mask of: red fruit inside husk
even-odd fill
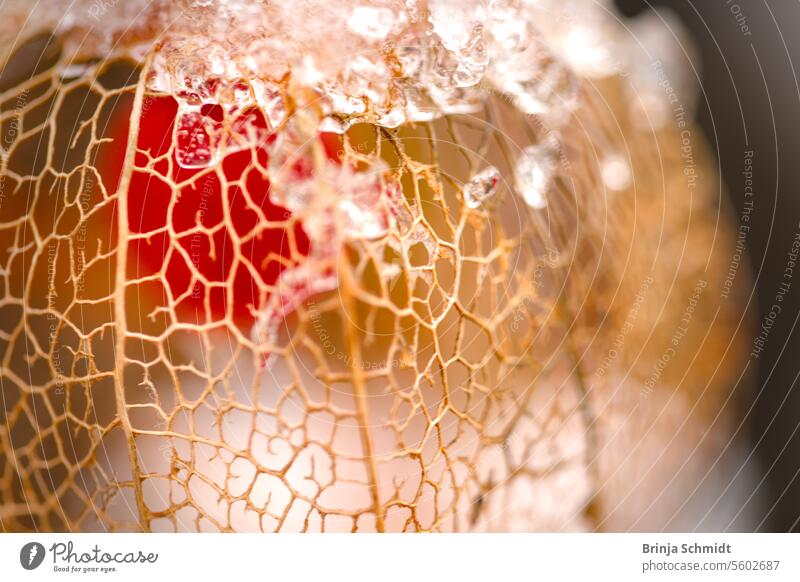
[[[220,129],[225,111],[218,105],[204,105],[198,114],[180,119],[177,101],[172,96],[158,95],[145,97],[138,125],[137,151],[128,190],[128,221],[131,238],[128,242],[127,276],[130,280],[162,273],[163,283],[175,302],[174,315],[179,322],[203,324],[229,320],[245,331],[251,328],[262,302],[258,287],[275,285],[283,271],[296,267],[310,255],[311,243],[302,223],[285,208],[274,203],[265,171],[268,162],[267,145],[275,139],[262,112],[255,107],[240,112],[229,126],[240,133],[234,137],[244,143],[228,149],[220,161],[201,168],[186,168],[178,163],[180,140],[193,139],[198,135],[209,141],[207,128]],[[130,121],[130,108],[120,107],[111,127],[112,142],[102,149],[97,163],[105,184],[111,184],[112,192],[118,187],[123,168]],[[342,137],[324,132],[319,136],[328,158],[337,163]],[[294,171],[304,173],[309,165],[301,162]],[[232,286],[221,285],[232,276]],[[206,280],[192,278],[193,271]],[[175,131],[175,123],[181,123],[180,131]]]

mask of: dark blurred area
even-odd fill
[[[799,231],[800,203],[797,193],[800,182],[800,93],[795,62],[800,63],[800,3],[795,1],[729,0],[698,1],[684,0],[616,0],[624,15],[633,16],[651,8],[668,7],[678,14],[697,46],[702,89],[698,105],[698,120],[718,158],[728,197],[739,219],[744,208],[744,151],[753,150],[753,210],[746,241],[755,289],[753,310],[758,334],[769,315],[782,283],[792,283],[781,304],[781,312],[768,330],[766,345],[758,358],[751,358],[752,386],[736,390],[744,440],[749,443],[739,467],[753,474],[748,491],[742,492],[746,511],[751,515],[758,531],[800,531],[800,391],[797,384],[800,371],[800,336],[797,327],[800,310],[800,272],[795,268],[793,282],[786,275],[792,243]],[[752,284],[744,277],[738,277],[736,286]]]

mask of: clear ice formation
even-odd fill
[[[559,146],[558,139],[553,133],[549,133],[540,143],[528,146],[524,148],[517,159],[514,171],[517,187],[524,200],[532,209],[544,209],[548,204],[547,195],[558,167],[559,157]]]
[[[475,209],[482,207],[493,199],[497,192],[501,179],[501,175],[498,169],[493,166],[488,166],[473,176],[471,180],[463,186],[463,192],[464,200],[467,207]]]
[[[220,158],[216,150],[229,142],[196,120],[198,110],[205,104],[220,105],[230,114],[258,104],[274,128],[287,123],[287,86],[293,108],[312,109],[316,129],[342,133],[358,121],[390,128],[453,113],[469,114],[481,109],[492,92],[507,96],[522,112],[539,117],[552,131],[564,124],[579,103],[580,78],[597,79],[628,70],[638,100],[651,109],[665,100],[656,76],[663,68],[673,86],[683,91],[689,82],[679,74],[685,43],[674,35],[670,15],[644,16],[625,29],[617,20],[610,0],[300,0],[289,2],[238,0],[133,0],[123,3],[98,3],[94,0],[75,0],[53,27],[74,32],[73,48],[79,52],[89,34],[97,51],[123,46],[140,56],[152,54],[147,77],[149,89],[168,92],[179,99],[182,133],[179,137],[179,163],[191,169],[211,165]],[[664,117],[647,111],[649,121],[656,124]],[[154,46],[153,37],[152,30],[164,31]],[[662,68],[651,66],[655,53]],[[630,34],[640,28],[643,34]]]

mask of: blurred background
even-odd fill
[[[789,264],[788,254],[800,227],[800,161],[800,88],[795,63],[800,64],[800,3],[795,0],[707,0],[617,0],[617,6],[627,16],[636,16],[645,11],[667,7],[680,16],[696,46],[702,92],[697,105],[698,120],[712,149],[716,152],[732,210],[740,218],[745,204],[744,151],[752,150],[753,209],[746,244],[755,290],[751,305],[757,328],[764,324]],[[782,304],[782,311],[769,329],[767,343],[759,357],[751,360],[752,382],[746,389],[743,384],[736,395],[744,453],[740,455],[739,470],[752,476],[739,492],[745,511],[760,531],[800,531],[800,357],[800,335],[797,328],[800,315],[800,272],[795,267],[794,280]],[[737,277],[735,285],[751,285],[745,277]]]

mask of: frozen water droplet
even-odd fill
[[[313,270],[311,263],[305,263],[284,270],[278,278],[276,291],[267,299],[267,303],[259,311],[251,332],[251,336],[254,342],[265,348],[265,358],[262,363],[268,370],[274,361],[272,351],[278,339],[280,327],[288,316],[312,296],[335,289],[338,285],[338,280],[334,272]]]
[[[171,91],[182,107],[198,109],[204,104],[213,102],[218,84],[218,80],[210,75],[207,63],[192,55],[182,55],[176,65],[170,81]]]
[[[240,79],[233,83],[230,89],[232,99],[230,105],[236,108],[241,108],[252,103],[253,100],[250,88],[250,83],[243,79]]]
[[[489,26],[487,40],[492,65],[487,69],[487,77],[497,89],[511,96],[516,106],[526,114],[543,116],[551,127],[559,127],[565,123],[576,104],[578,95],[578,79],[571,69],[549,47],[530,24],[518,32],[526,35],[526,41],[514,49],[509,51],[508,46],[517,43],[504,36],[511,25],[507,23],[508,18],[498,26]]]
[[[453,75],[453,81],[460,87],[469,87],[478,83],[481,79],[486,70],[488,62],[488,57],[483,38],[483,25],[476,25],[473,30],[467,45],[457,54],[458,64]]]
[[[385,127],[390,129],[398,127],[406,121],[406,116],[402,108],[398,107],[394,107],[385,113],[384,115],[379,118],[377,122],[380,126]]]
[[[459,52],[472,43],[476,25],[480,25],[486,20],[486,10],[480,3],[466,2],[462,0],[429,0],[428,6],[429,10],[429,20],[435,33],[441,41],[442,45],[451,52]]]
[[[177,122],[176,141],[176,158],[179,165],[185,168],[205,168],[216,162],[218,152],[217,147],[219,137],[211,122],[197,111],[179,111]]]
[[[368,172],[354,172],[345,166],[340,169],[337,178],[337,196],[339,196],[338,211],[344,219],[344,233],[347,238],[372,240],[385,235],[389,225],[388,211],[381,178],[382,164],[377,164]]]
[[[330,102],[332,108],[336,113],[347,116],[362,114],[366,111],[366,106],[363,99],[348,95],[340,91],[333,89],[326,89],[326,96]]]
[[[619,20],[609,16],[613,11],[611,3],[604,0],[589,3],[583,0],[537,0],[532,7],[528,17],[531,22],[539,23],[548,22],[539,31],[546,42],[580,77],[603,78],[619,72],[628,58],[630,44],[639,42],[636,33],[627,32]],[[503,2],[508,2],[513,0],[495,0]],[[630,25],[628,20],[624,26]]]
[[[378,41],[384,40],[392,29],[395,24],[395,13],[390,8],[367,6],[357,6],[353,8],[348,19],[347,24],[349,29],[369,40]]]
[[[316,168],[311,158],[303,153],[298,157],[285,157],[285,150],[292,144],[283,144],[270,158],[271,176],[277,191],[281,192],[283,198],[280,202],[304,221],[305,228],[318,251],[335,253],[344,239],[368,240],[379,238],[387,232],[391,215],[386,185],[383,176],[386,166],[376,161],[368,172],[359,172],[349,165],[342,165],[328,162]]]
[[[286,116],[286,111],[284,99],[278,87],[270,83],[265,82],[259,79],[254,79],[251,82],[256,103],[260,106],[267,118],[271,129],[278,127],[284,120]]]
[[[532,30],[529,18],[521,17],[519,8],[514,0],[492,0],[490,7],[488,29],[493,48],[502,54],[511,54],[523,50],[530,41]]]
[[[449,49],[444,42],[434,44],[432,51],[431,76],[430,81],[438,92],[457,94],[461,88],[473,87],[479,83],[487,69],[489,61],[488,54],[483,39],[483,28],[482,24],[476,24],[463,45],[454,50]]]
[[[432,94],[439,93],[446,97],[440,100],[446,101],[450,99],[449,94],[460,97],[457,90],[461,88],[472,87],[478,84],[486,71],[489,61],[489,56],[483,39],[486,11],[482,5],[453,0],[430,0],[429,5],[429,20],[433,34],[430,58],[431,77],[426,84],[432,85]]]
[[[418,22],[420,18],[418,5],[417,0],[405,0],[405,6],[410,18],[411,22]]]
[[[345,133],[351,125],[351,123],[332,116],[327,116],[321,120],[319,127],[319,132],[333,133],[341,135]]]
[[[493,166],[489,166],[478,173],[467,183],[463,186],[463,194],[466,205],[470,208],[476,209],[484,205],[488,202],[492,200],[496,193],[500,182],[500,172]]]
[[[629,165],[621,156],[615,155],[611,155],[605,159],[602,165],[601,172],[602,180],[607,187],[613,190],[623,190],[629,187],[631,183],[631,173]]]
[[[547,195],[558,164],[559,148],[558,140],[550,133],[541,143],[524,148],[516,163],[515,174],[517,185],[526,203],[533,208],[541,209],[547,206]]]
[[[306,54],[303,57],[299,65],[295,69],[295,74],[299,81],[303,84],[310,87],[316,86],[324,82],[325,76],[322,71],[320,71],[311,55]]]

